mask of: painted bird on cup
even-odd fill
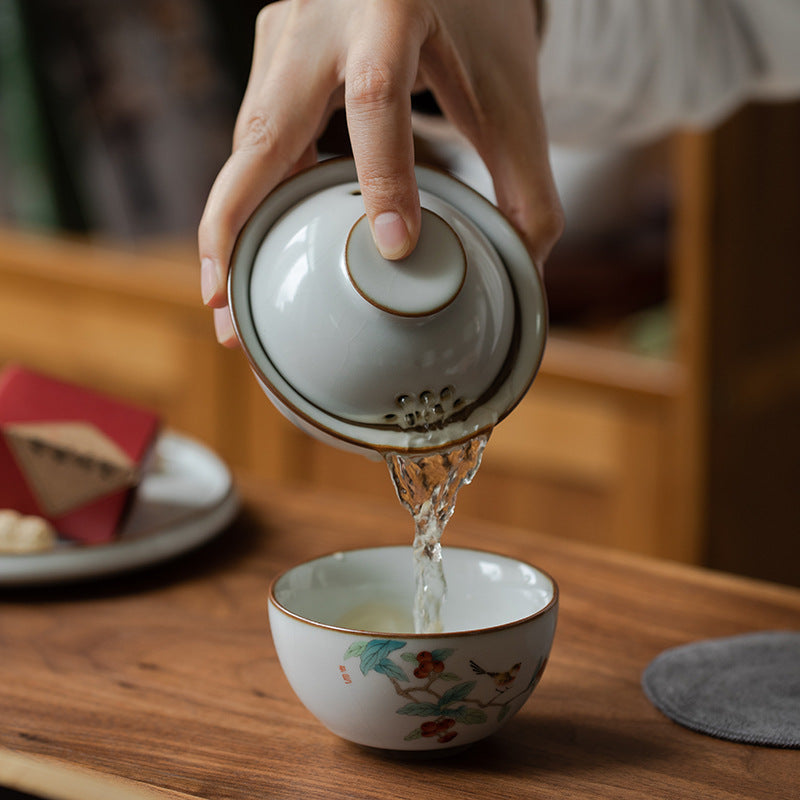
[[[487,670],[471,660],[469,663],[474,673],[486,675],[492,679],[495,684],[497,692],[504,692],[510,688],[517,676],[521,667],[521,663],[516,663],[508,671],[495,672]]]

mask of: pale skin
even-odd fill
[[[213,309],[217,340],[226,347],[237,345],[227,305],[226,277],[236,237],[257,205],[283,178],[316,162],[316,141],[333,110],[344,105],[361,190],[376,245],[385,258],[400,259],[412,252],[420,232],[420,208],[415,177],[410,94],[430,88],[445,116],[475,148],[491,173],[498,205],[519,232],[540,270],[563,228],[562,212],[549,165],[547,139],[538,87],[538,36],[535,0],[503,0],[497,4],[479,0],[283,0],[262,9],[257,22],[251,74],[235,127],[232,152],[211,189],[198,232],[203,302]]]

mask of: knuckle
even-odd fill
[[[381,196],[388,194],[387,189],[387,182],[385,177],[376,167],[363,166],[359,171],[359,183],[362,190],[367,192],[372,198],[377,199]]]
[[[565,215],[562,207],[558,201],[550,204],[544,209],[539,212],[538,219],[538,224],[539,234],[542,239],[548,242],[551,246],[556,243],[563,233],[565,225]]]
[[[400,92],[397,84],[393,77],[390,69],[385,65],[372,62],[362,62],[353,66],[349,73],[346,83],[346,98],[352,106],[364,108],[375,108],[379,109],[387,107],[400,97]]]
[[[255,24],[255,32],[258,37],[266,35],[267,31],[271,28],[277,16],[279,6],[284,4],[280,2],[266,5],[257,13]]]
[[[365,200],[372,208],[412,207],[414,197],[409,193],[408,184],[414,187],[413,176],[409,177],[404,175],[390,175],[385,167],[365,165],[359,167],[359,183],[363,192]]]
[[[560,203],[555,197],[546,201],[523,206],[519,205],[508,208],[506,212],[511,220],[517,224],[532,253],[536,258],[543,259],[548,255],[563,233],[565,224],[564,212]]]
[[[559,240],[564,230],[564,214],[559,203],[540,209],[536,218],[536,222],[532,234],[532,252],[540,264],[544,263]]]
[[[535,257],[541,261],[545,260],[562,235],[564,228],[564,215],[559,204],[539,210],[534,218],[535,222],[530,233],[529,239],[532,251]]]
[[[274,117],[263,111],[254,111],[243,115],[237,120],[234,138],[234,149],[256,149],[272,153],[278,151],[280,141],[279,132]]]

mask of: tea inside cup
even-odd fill
[[[355,628],[380,633],[401,633],[413,635],[414,576],[410,548],[398,546],[374,548],[337,553],[304,563],[286,572],[276,581],[272,591],[274,602],[287,612],[322,626],[354,628],[347,623],[348,618],[385,622],[384,626]],[[442,607],[443,633],[454,633],[479,630],[513,624],[540,612],[554,599],[555,589],[552,579],[536,567],[515,559],[481,551],[448,546],[443,555],[448,588]]]

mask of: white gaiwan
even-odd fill
[[[276,407],[298,426],[323,441],[369,455],[438,449],[489,429],[511,411],[532,383],[543,353],[547,326],[546,302],[540,276],[519,236],[497,209],[482,196],[443,172],[419,166],[415,169],[423,214],[419,244],[408,258],[398,261],[383,260],[372,241],[353,161],[337,158],[295,175],[277,187],[252,215],[236,243],[229,279],[229,297],[236,333],[261,385]]]

